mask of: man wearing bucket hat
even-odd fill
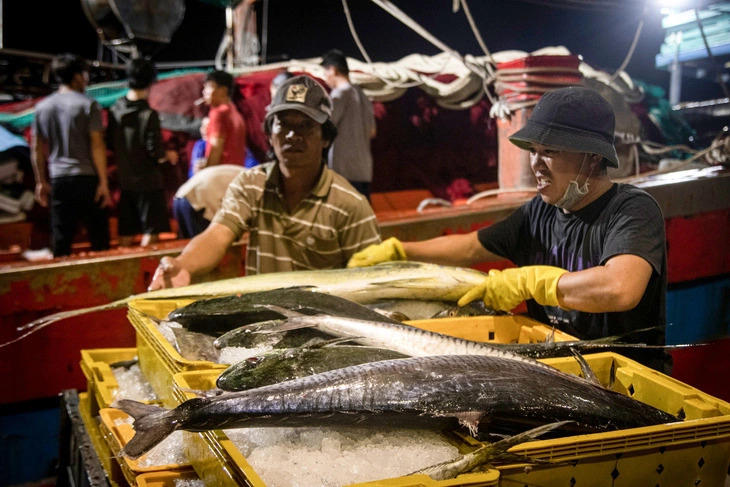
[[[222,258],[228,248],[246,232],[250,232],[246,258],[246,271],[248,275],[269,272],[344,267],[353,254],[371,244],[381,242],[374,214],[366,199],[343,178],[329,169],[323,157],[337,132],[331,118],[332,102],[322,86],[309,76],[298,76],[285,81],[276,92],[264,119],[264,130],[272,147],[271,156],[273,161],[243,171],[231,182],[219,210],[205,231],[191,240],[179,257],[162,259],[150,285],[149,290],[185,285],[195,278],[213,269]]]
[[[618,158],[613,145],[614,115],[612,107],[596,92],[580,87],[568,87],[550,92],[542,96],[526,126],[510,137],[512,143],[530,152],[530,163],[536,178],[538,195],[503,221],[469,234],[447,236],[420,242],[400,242],[393,238],[355,254],[348,266],[370,265],[387,260],[408,259],[463,266],[507,258],[519,267],[501,271],[491,270],[485,282],[461,297],[460,306],[480,297],[491,308],[509,311],[526,299],[530,316],[581,338],[595,338],[623,333],[641,328],[665,325],[666,253],[664,222],[659,206],[647,193],[630,185],[613,183],[607,173],[607,167],[618,167]]]

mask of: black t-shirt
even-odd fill
[[[622,312],[590,313],[539,305],[533,300],[527,300],[528,313],[531,317],[582,339],[592,339],[621,334],[634,330],[655,326],[665,327],[667,271],[666,240],[663,215],[656,201],[644,191],[630,185],[615,184],[605,194],[581,210],[567,214],[557,207],[546,203],[538,196],[518,209],[509,218],[478,231],[478,237],[482,245],[488,250],[511,261],[518,266],[539,265],[555,266],[571,271],[578,271],[605,264],[611,257],[621,254],[632,254],[643,258],[652,266],[653,272],[641,301],[634,309]],[[663,344],[663,333],[654,333],[650,341]]]

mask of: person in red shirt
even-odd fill
[[[208,117],[209,121],[206,133],[207,141],[205,157],[195,161],[194,173],[205,167],[224,164],[244,165],[246,149],[246,128],[244,120],[231,100],[231,91],[233,87],[233,77],[224,71],[213,71],[207,75],[202,93],[205,101],[210,107]]]

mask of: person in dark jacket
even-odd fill
[[[115,156],[118,169],[119,186],[121,191],[118,209],[119,229],[119,246],[131,246],[134,236],[143,233],[141,246],[146,246],[159,241],[159,232],[170,232],[168,209],[164,192],[163,179],[159,164],[169,161],[174,164],[177,162],[177,153],[163,149],[159,116],[157,112],[150,107],[148,100],[150,89],[156,80],[157,74],[154,65],[149,61],[141,58],[131,60],[127,67],[129,91],[110,108],[107,135],[108,144]]]

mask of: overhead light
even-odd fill
[[[693,4],[696,3],[691,0],[656,0],[657,5],[663,8],[675,10],[679,10],[693,8]]]

